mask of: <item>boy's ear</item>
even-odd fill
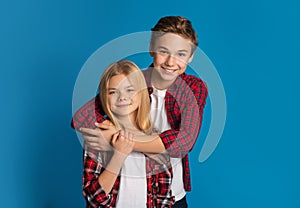
[[[189,58],[188,60],[188,64],[192,62],[194,56],[194,52]]]
[[[152,51],[149,52],[151,57],[155,57],[154,56],[155,53]]]
[[[150,44],[149,48],[149,52],[151,57],[154,57],[154,54],[152,44]]]

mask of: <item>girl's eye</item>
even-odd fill
[[[108,93],[109,95],[116,94],[116,91],[109,91]]]
[[[126,90],[128,91],[126,92],[132,92],[136,91],[132,88],[130,88]]]

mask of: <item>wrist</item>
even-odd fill
[[[113,158],[117,160],[118,161],[122,162],[123,163],[127,157],[128,155],[129,154],[125,154],[115,149],[114,150]]]
[[[114,174],[118,175],[127,156],[126,156],[123,154],[119,152],[117,152],[116,149],[111,159],[109,164],[106,168],[106,170],[112,173],[113,174]]]

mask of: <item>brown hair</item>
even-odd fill
[[[152,33],[151,42],[153,42],[153,41],[156,37],[165,33],[173,33],[179,35],[184,38],[190,40],[193,44],[193,51],[195,50],[198,45],[198,40],[197,35],[194,29],[193,29],[191,21],[181,16],[168,16],[161,18],[153,28],[151,28]]]
[[[150,115],[150,100],[144,76],[142,72],[137,65],[130,61],[126,60],[121,60],[113,63],[106,69],[101,78],[99,88],[99,92],[100,100],[102,104],[102,107],[104,111],[110,119],[113,124],[118,128],[121,128],[121,125],[115,117],[111,111],[108,101],[108,87],[111,77],[118,75],[123,74],[128,77],[128,78],[138,92],[141,100],[140,105],[137,110],[136,123],[137,127],[142,131],[149,134],[151,128]]]

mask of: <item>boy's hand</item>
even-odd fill
[[[118,131],[115,127],[111,122],[106,120],[102,123],[95,123],[96,129],[84,128],[80,128],[79,130],[82,134],[85,144],[86,147],[99,151],[112,151],[112,147],[110,144],[112,136]]]

